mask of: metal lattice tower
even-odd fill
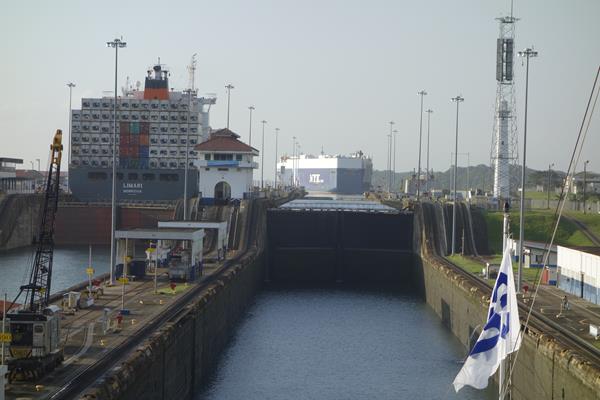
[[[493,172],[493,192],[495,198],[510,200],[510,194],[515,191],[518,181],[517,176],[511,177],[511,165],[518,165],[518,140],[514,83],[514,42],[515,24],[518,19],[513,17],[511,11],[511,16],[496,18],[499,22],[499,36],[497,40],[497,51],[496,74],[497,86],[493,134],[490,155]]]

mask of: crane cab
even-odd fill
[[[9,348],[10,359],[9,364],[9,372],[10,380],[28,380],[36,378],[51,370],[63,361],[63,352],[60,346],[60,308],[52,304],[40,313],[21,310],[7,315],[10,323],[11,342]]]

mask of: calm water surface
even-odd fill
[[[260,293],[244,318],[220,361],[216,371],[196,399],[383,399],[496,399],[496,387],[492,385],[486,392],[465,388],[456,396],[451,384],[461,365],[458,361],[465,357],[465,350],[455,337],[442,325],[439,319],[427,305],[415,296],[387,291],[336,289],[297,289],[269,288]]]
[[[52,282],[51,292],[54,293],[81,282],[87,280],[86,269],[88,265],[88,246],[57,246],[54,252]],[[0,253],[0,300],[6,291],[11,301],[18,292],[18,287],[28,281],[31,266],[35,251],[35,247],[25,247]],[[92,251],[92,265],[98,275],[109,271],[110,246],[93,246]]]

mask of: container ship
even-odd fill
[[[134,86],[127,83],[117,101],[116,136],[113,127],[114,95],[98,98],[83,98],[80,110],[71,110],[71,138],[69,172],[70,189],[74,197],[81,201],[92,202],[110,201],[112,194],[113,137],[116,137],[116,148],[117,200],[123,202],[149,202],[172,201],[183,198],[186,158],[188,163],[188,192],[190,196],[198,192],[198,172],[192,163],[196,156],[195,145],[208,139],[210,133],[209,116],[210,107],[217,101],[215,96],[199,97],[194,89],[182,91],[169,90],[168,71],[162,64],[157,64],[147,70],[144,89],[140,90],[140,81]]]
[[[278,178],[284,185],[301,186],[312,192],[325,192],[343,194],[361,194],[370,190],[372,174],[372,160],[364,155],[361,150],[348,156],[321,154],[317,156],[302,154],[298,156],[282,157],[278,165]]]

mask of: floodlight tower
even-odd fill
[[[514,42],[515,24],[518,19],[513,17],[511,5],[511,16],[496,18],[499,22],[499,36],[497,40],[497,52],[496,73],[497,87],[493,136],[490,155],[492,168],[494,172],[493,185],[493,193],[496,198],[510,201],[511,188],[515,185],[517,177],[511,178],[509,165],[518,163],[518,140],[515,97],[514,92],[514,76],[513,72],[514,58]]]

